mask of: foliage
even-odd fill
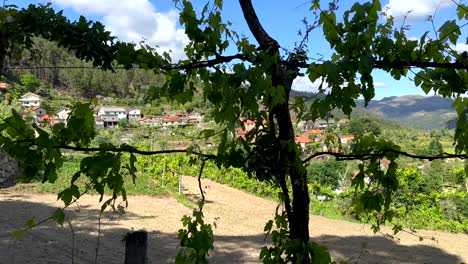
[[[379,69],[397,80],[414,72],[414,83],[424,91],[455,98],[454,106],[458,115],[457,127],[454,135],[455,153],[465,158],[468,151],[468,98],[461,97],[468,89],[466,82],[466,58],[452,48],[457,42],[463,26],[457,24],[468,17],[466,5],[457,5],[457,19],[446,21],[437,30],[435,39],[430,39],[427,31],[418,41],[406,36],[407,27],[395,28],[393,18],[378,19],[383,11],[379,1],[356,3],[337,18],[338,5],[334,2],[324,10],[318,1],[312,1],[310,10],[317,15],[315,24],[307,26],[308,31],[320,26],[333,52],[331,56],[314,61],[308,58],[308,32],[292,51],[287,51],[263,29],[250,0],[239,0],[245,19],[256,42],[231,30],[231,23],[222,19],[223,2],[216,0],[200,9],[187,0],[176,0],[175,4],[180,11],[180,22],[189,40],[184,50],[188,58],[174,63],[168,53],[160,54],[151,46],[117,42],[101,23],[89,21],[83,17],[72,23],[60,12],[56,12],[49,6],[31,6],[21,9],[10,7],[0,9],[1,19],[0,65],[2,72],[7,55],[12,58],[23,48],[32,51],[35,37],[43,37],[72,52],[76,57],[103,69],[113,70],[117,64],[129,70],[135,67],[150,69],[157,74],[164,74],[164,80],[152,89],[146,91],[150,96],[143,100],[146,104],[158,97],[165,97],[191,109],[195,94],[200,94],[211,108],[210,116],[222,129],[216,155],[200,153],[194,145],[183,151],[215,160],[216,166],[235,167],[247,170],[258,179],[273,183],[280,187],[286,213],[282,215],[278,228],[289,234],[286,241],[281,236],[272,249],[262,255],[266,261],[272,256],[280,256],[284,252],[286,259],[307,263],[323,256],[323,262],[330,262],[329,254],[315,244],[309,244],[309,209],[310,199],[306,169],[295,139],[290,109],[295,111],[299,119],[313,120],[329,117],[332,110],[336,108],[349,116],[356,105],[355,100],[362,97],[366,106],[375,95],[373,71]],[[89,153],[80,162],[80,168],[73,176],[69,186],[59,193],[59,198],[67,205],[81,194],[76,181],[81,177],[88,178],[93,189],[103,197],[105,189],[111,190],[112,198],[103,202],[103,210],[119,196],[126,200],[127,192],[123,184],[126,172],[135,182],[137,154],[152,154],[124,144],[117,146],[104,142],[94,149],[89,147],[96,135],[90,103],[75,103],[67,125],[59,124],[53,126],[50,133],[27,123],[14,111],[0,123],[0,146],[14,158],[22,161],[26,179],[40,178],[44,181],[55,182],[64,160],[62,150],[66,149]],[[352,207],[355,213],[368,218],[376,232],[380,225],[391,222],[396,213],[391,206],[399,187],[397,159],[401,156],[415,157],[387,138],[374,137],[381,132],[372,122],[365,121],[367,131],[358,131],[349,153],[334,153],[335,158],[361,160],[358,174],[350,181],[356,195]],[[297,96],[293,106],[289,105],[293,79],[304,74],[311,82],[319,81],[319,92],[324,95],[306,107],[305,100]],[[256,121],[255,127],[244,138],[235,136],[235,128],[244,128],[241,116]],[[203,250],[195,257],[206,256],[211,240],[205,239],[204,244],[194,246]],[[99,87],[103,82],[101,76],[81,78]],[[194,222],[186,218],[187,227],[191,228],[202,221],[200,214]],[[85,95],[93,96],[92,88],[83,84]],[[389,161],[388,168],[382,168],[380,162],[385,159]],[[237,50],[238,54],[228,55],[230,50]]]
[[[328,159],[323,161],[317,161],[311,162],[307,168],[308,174],[308,178],[309,182],[331,187],[332,189],[336,189],[343,186],[344,182],[349,178],[352,171],[350,168],[353,165],[348,163],[337,161],[332,159]]]
[[[380,127],[376,121],[368,117],[358,117],[360,118],[355,118],[351,119],[349,131],[354,135],[361,136],[367,134],[371,134],[376,136],[380,136],[381,131]]]
[[[300,239],[289,239],[289,230],[287,216],[284,210],[280,211],[280,206],[278,206],[276,210],[274,220],[269,220],[265,226],[264,231],[266,233],[265,238],[271,236],[271,238],[273,245],[269,247],[263,247],[260,253],[260,258],[263,263],[271,264],[282,263],[299,263],[303,262],[303,256],[297,253],[307,251],[312,256],[311,263],[326,264],[333,263],[330,254],[325,247],[323,247],[314,242],[310,242],[309,245],[304,245]],[[340,262],[343,264],[346,262]]]
[[[212,228],[210,224],[205,224],[202,209],[201,211],[202,206],[200,203],[200,210],[193,210],[193,218],[186,216],[182,217],[182,222],[185,228],[178,231],[178,237],[181,242],[182,247],[175,259],[175,263],[179,264],[192,263],[208,263],[208,256],[210,251],[214,249],[213,245],[214,241]]]

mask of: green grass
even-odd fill
[[[162,186],[155,180],[146,174],[139,173],[134,184],[130,176],[125,178],[125,182],[124,185],[128,195],[132,195],[132,194],[157,196],[162,195],[169,195],[170,191],[166,186]],[[58,193],[70,186],[70,182],[74,173],[79,170],[79,162],[75,160],[64,162],[64,166],[59,170],[56,182],[52,183],[34,184],[33,190],[37,192]],[[77,184],[82,191],[87,182],[86,177],[82,176],[77,180]],[[93,191],[87,191],[91,194],[97,194]]]

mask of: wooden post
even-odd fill
[[[179,182],[178,189],[180,195],[182,192],[182,161],[179,161]]]
[[[166,168],[167,164],[165,159],[164,163],[162,176],[161,183],[161,187],[164,188],[165,183],[164,183],[166,171]]]
[[[125,264],[147,264],[147,231],[137,231],[135,232],[127,232],[126,244],[125,259]]]

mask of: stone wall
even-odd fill
[[[15,178],[19,176],[20,174],[20,169],[18,163],[14,160],[9,157],[6,153],[1,150],[0,151],[0,185],[4,185],[13,182]]]

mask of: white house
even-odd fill
[[[141,118],[142,118],[142,114],[140,109],[134,108],[135,109],[131,109],[128,113],[128,119],[131,120],[137,120]]]
[[[36,94],[30,92],[20,97],[19,101],[21,102],[23,107],[29,107],[40,106],[43,100],[42,97]]]
[[[46,110],[45,109],[41,107],[36,106],[31,108],[34,112],[36,117],[37,116],[42,116],[47,114]]]
[[[71,112],[71,110],[67,108],[66,108],[62,110],[57,113],[57,119],[63,120],[67,120]]]
[[[119,120],[123,119],[127,119],[127,113],[126,109],[122,107],[110,106],[101,106],[97,114],[97,117],[101,118],[103,123],[103,127],[114,127],[118,126],[118,124]]]
[[[126,119],[127,117],[127,113],[126,109],[122,107],[108,106],[102,106],[99,110],[97,115],[101,117],[106,116],[116,116],[117,119]]]
[[[203,119],[203,114],[199,112],[192,112],[194,113],[190,113],[188,116],[188,118],[194,120],[198,122],[201,122]]]

